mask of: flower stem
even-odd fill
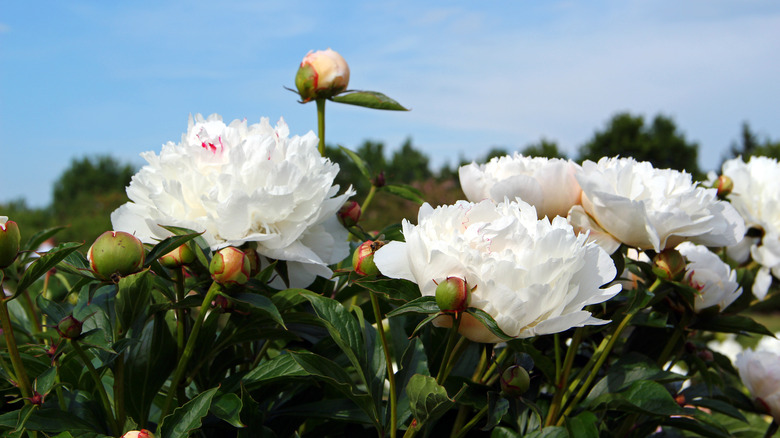
[[[488,406],[486,405],[467,423],[463,427],[463,428],[458,431],[457,435],[454,435],[454,438],[460,438],[465,436],[468,432],[487,412]]]
[[[324,98],[316,99],[317,113],[318,128],[319,144],[319,151],[321,156],[325,157],[325,104],[326,100]]]
[[[176,308],[177,332],[177,359],[180,360],[183,353],[186,327],[185,328],[186,318],[186,309],[182,308]],[[177,304],[180,304],[184,299],[184,283],[183,268],[180,267],[174,270],[175,278],[175,287]]]
[[[194,350],[198,334],[208,312],[209,306],[221,288],[218,283],[213,282],[203,300],[200,308],[200,312],[190,334],[183,352],[182,356],[179,360],[177,366],[170,384],[169,390],[162,407],[159,421],[161,422],[168,414],[170,409],[173,396],[185,372],[187,365]]]
[[[99,374],[98,374],[91,361],[91,360],[76,340],[71,339],[70,343],[76,353],[82,361],[93,379],[97,388],[98,394],[105,410],[109,427],[113,435],[117,435],[119,433],[119,429],[113,413],[111,405],[108,397]]]
[[[125,354],[123,351],[115,360],[114,373],[114,403],[116,414],[117,425],[120,430],[123,429],[126,421],[125,404],[124,370],[125,366],[124,360]]]
[[[456,312],[453,318],[453,323],[450,331],[448,340],[436,380],[436,381],[440,386],[445,381],[448,373],[449,364],[456,338],[457,338],[459,326],[461,318],[461,312]]]
[[[361,214],[364,215],[376,192],[377,188],[373,183],[370,188],[369,192],[366,197],[361,206]]]
[[[0,321],[14,372],[15,378],[26,404],[30,403],[29,397],[32,397],[33,392],[17,346],[7,306],[7,300],[3,299],[0,302]]]
[[[582,338],[584,327],[578,327],[575,331],[570,345],[567,350],[563,365],[559,373],[556,373],[557,379],[555,387],[556,391],[548,412],[548,415],[545,422],[545,426],[551,426],[561,408],[564,396],[567,391],[566,386],[577,350]],[[559,348],[556,342],[556,350]]]
[[[383,325],[383,318],[379,307],[378,300],[375,293],[369,291],[373,310],[384,353],[387,369],[389,385],[390,417],[390,434],[391,438],[396,438],[397,430],[397,405],[396,386],[393,367],[393,363],[390,354],[389,347]]]

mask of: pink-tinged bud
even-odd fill
[[[359,222],[362,213],[360,205],[355,201],[347,201],[340,209],[337,214],[337,217],[340,223],[347,228],[354,226]]]
[[[61,337],[69,339],[75,339],[81,335],[82,331],[83,321],[80,321],[71,315],[69,315],[61,320],[56,327],[57,332],[59,333]]]
[[[212,279],[218,283],[224,285],[244,284],[249,280],[251,268],[250,260],[246,253],[235,247],[226,247],[217,252],[212,259],[209,268]]]
[[[149,431],[145,429],[141,429],[143,430],[137,431],[135,430],[126,432],[121,438],[155,438],[153,434]]]
[[[329,98],[347,89],[350,73],[348,65],[342,56],[331,49],[322,51],[309,52],[302,61],[295,78],[296,86],[303,102],[307,102],[313,99]]]
[[[444,312],[462,312],[469,308],[471,297],[471,290],[464,279],[457,277],[448,277],[437,285],[435,292],[435,300],[440,309]]]
[[[675,249],[667,249],[657,254],[654,258],[652,270],[659,278],[675,281],[679,281],[685,272],[686,262],[683,256]]]
[[[373,179],[372,183],[375,187],[380,188],[385,186],[386,185],[386,181],[384,173],[384,171],[382,171]]]
[[[177,248],[159,258],[159,261],[162,266],[172,269],[187,265],[191,263],[195,260],[195,254],[186,243]]]
[[[0,216],[0,269],[7,267],[13,263],[17,256],[20,249],[20,242],[21,240],[20,231],[16,222],[8,220],[8,218],[4,216]]]
[[[518,397],[527,391],[530,385],[530,378],[528,372],[522,367],[518,365],[513,365],[505,369],[500,378],[502,392],[509,397]]]
[[[258,253],[255,248],[245,248],[244,252],[247,256],[249,260],[250,264],[250,277],[254,277],[256,275],[260,272],[260,257]]]
[[[30,401],[32,405],[41,406],[44,402],[44,396],[37,391],[34,390],[32,396],[27,399],[30,400]]]
[[[88,251],[91,270],[100,277],[107,280],[118,281],[118,277],[122,277],[139,271],[143,266],[145,259],[145,251],[142,242],[131,234],[120,231],[106,231],[98,237]]]
[[[733,184],[733,180],[729,177],[725,175],[721,175],[718,179],[716,185],[717,183],[717,196],[722,199],[728,196],[732,191],[734,186]]]
[[[374,253],[385,243],[378,241],[369,241],[364,242],[357,248],[353,254],[352,262],[354,271],[359,275],[366,276],[376,275],[379,271],[374,262]]]

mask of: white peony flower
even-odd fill
[[[595,244],[587,242],[587,235],[577,235],[563,217],[538,220],[535,208],[522,201],[495,204],[490,199],[477,203],[459,202],[454,205],[434,208],[425,203],[420,209],[416,226],[404,219],[403,226],[404,242],[390,242],[376,252],[374,260],[378,268],[386,276],[406,279],[417,283],[423,296],[435,296],[436,284],[451,276],[462,278],[473,288],[470,306],[482,309],[493,317],[501,329],[510,336],[522,338],[565,331],[569,328],[609,322],[594,317],[583,307],[605,301],[621,291],[620,285],[600,288],[615,277],[616,269],[609,255]],[[498,338],[472,316],[466,314],[460,327],[462,335],[476,342],[500,342]],[[452,323],[450,317],[442,317],[438,324]]]
[[[755,351],[748,349],[738,355],[735,363],[742,381],[753,396],[763,405],[776,421],[780,421],[780,355],[766,351]]]
[[[752,290],[755,296],[760,299],[764,298],[772,282],[772,275],[780,279],[780,190],[777,186],[780,182],[780,164],[777,160],[765,157],[751,157],[748,163],[743,162],[740,157],[726,161],[722,167],[722,173],[733,181],[733,189],[728,198],[744,219],[747,227],[760,229],[763,233],[761,239],[747,236],[728,253],[738,255],[735,259],[742,263],[748,258],[745,249],[749,247],[752,258],[762,266],[758,272]]]
[[[684,279],[688,284],[699,291],[694,303],[694,310],[698,312],[716,304],[721,312],[741,295],[742,290],[737,281],[737,273],[706,247],[702,245],[696,245],[690,242],[683,242],[675,248],[688,260]]]
[[[320,156],[317,150],[318,138],[311,132],[301,137],[289,137],[289,129],[282,119],[273,128],[265,117],[258,124],[248,125],[246,121],[237,120],[226,126],[219,115],[211,115],[206,119],[198,115],[190,118],[188,131],[177,145],[171,142],[164,145],[160,154],[148,152],[142,154],[148,163],[133,178],[127,190],[130,201],[112,213],[111,218],[114,229],[134,233],[142,242],[153,243],[172,234],[159,225],[172,225],[204,232],[203,236],[214,251],[227,246],[238,246],[246,242],[256,242],[258,253],[269,258],[289,261],[291,287],[306,287],[317,275],[328,277],[333,273],[327,266],[348,256],[347,232],[337,221],[336,212],[353,192],[351,188],[346,193],[336,196],[340,186],[333,184],[339,166]]]
[[[735,334],[727,334],[721,340],[717,339],[708,342],[707,347],[713,351],[722,354],[728,358],[729,358],[732,363],[736,361],[737,355],[743,351],[743,347],[737,340]]]
[[[716,199],[716,189],[705,189],[692,182],[690,174],[669,169],[655,169],[649,162],[638,162],[630,158],[605,158],[597,162],[585,161],[575,176],[583,190],[581,206],[573,206],[568,217],[575,229],[590,230],[592,238],[610,252],[614,252],[621,243],[641,249],[653,249],[657,251],[674,247],[685,240],[709,246],[722,246],[733,245],[744,236],[745,224],[737,212],[729,203]]]
[[[472,163],[459,168],[459,176],[463,191],[469,201],[478,202],[484,199],[491,199],[496,202],[502,202],[505,198],[512,199],[519,198],[535,207],[540,219],[546,216],[550,218],[557,216],[566,217],[570,208],[580,202],[581,189],[574,176],[579,166],[571,160],[553,159],[538,157],[526,157],[516,153],[512,156],[496,157],[485,164],[480,165]]]

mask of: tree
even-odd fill
[[[632,157],[639,161],[649,161],[657,168],[668,168],[687,171],[697,177],[702,175],[697,163],[698,143],[688,142],[682,133],[678,132],[676,125],[672,119],[662,115],[656,115],[651,124],[646,127],[643,116],[633,116],[628,113],[618,113],[608,122],[604,131],[596,132],[591,140],[579,148],[579,160],[583,161],[587,159],[596,161],[603,157],[610,157],[617,156]]]
[[[409,184],[413,182],[425,180],[431,177],[432,173],[429,167],[429,157],[413,146],[411,138],[408,138],[400,148],[394,152],[387,168],[387,173],[388,183],[389,181],[405,184]]]
[[[753,132],[747,122],[743,122],[741,131],[740,142],[732,142],[730,148],[728,156],[724,157],[723,162],[731,158],[735,158],[740,156],[746,161],[752,156],[766,156],[771,158],[780,159],[780,141],[774,142],[768,138],[760,139],[757,134]]]
[[[525,156],[530,156],[550,158],[554,158],[567,159],[566,155],[560,151],[559,151],[557,143],[543,138],[537,143],[528,144],[520,153]]]

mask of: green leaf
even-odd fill
[[[208,244],[202,236],[200,232],[186,228],[162,225],[160,226],[178,236],[185,236],[194,234],[198,235],[192,239],[195,244],[191,246],[199,262],[205,267],[209,266],[210,260],[205,253],[210,251],[210,248]]]
[[[43,294],[39,294],[36,298],[36,303],[39,308],[45,315],[49,317],[49,321],[56,324],[71,313],[63,307],[63,306],[56,302],[46,299]]]
[[[34,234],[25,244],[21,249],[23,251],[33,251],[40,247],[41,244],[54,235],[58,232],[68,227],[64,226],[59,226],[51,228],[45,229]]]
[[[122,331],[127,332],[135,321],[140,318],[145,318],[150,304],[150,298],[153,280],[147,268],[143,271],[120,278],[118,285],[118,290],[115,300],[116,312]]]
[[[45,432],[51,434],[53,434],[67,431],[78,436],[85,433],[95,434],[100,431],[95,428],[101,426],[97,424],[91,424],[68,412],[53,408],[44,408],[34,410],[30,415],[24,425],[28,430]],[[18,422],[20,411],[13,411],[0,415],[0,428],[6,428],[11,429],[15,428]]]
[[[739,334],[746,333],[755,333],[774,337],[774,333],[761,324],[746,316],[738,315],[725,315],[719,314],[710,318],[700,319],[692,324],[691,328],[716,332],[733,333]]]
[[[390,299],[403,301],[404,303],[412,301],[420,297],[420,291],[418,286],[413,282],[406,280],[380,278],[366,279],[362,277],[356,282],[361,286],[371,291],[384,295]]]
[[[487,420],[486,425],[481,429],[486,431],[494,428],[500,423],[503,417],[508,411],[510,406],[508,400],[500,396],[495,392],[488,392],[488,407]]]
[[[152,248],[146,256],[144,267],[148,267],[149,266],[160,257],[165,255],[182,245],[203,234],[201,233],[192,232],[187,234],[171,236],[161,241]]]
[[[445,388],[437,383],[435,378],[418,374],[414,374],[409,381],[406,390],[410,405],[410,409],[413,415],[422,426],[430,421],[434,421],[455,405],[455,402],[449,398]]]
[[[586,407],[597,408],[595,407],[605,406],[609,409],[623,410],[642,414],[662,416],[676,415],[680,415],[684,412],[675,401],[663,385],[653,381],[643,380],[632,383],[626,390],[619,393],[607,393],[582,404]]]
[[[342,146],[338,146],[342,151],[350,157],[350,158],[355,164],[365,179],[370,181],[372,178],[371,172],[369,170],[367,165],[361,157],[354,152]]]
[[[652,360],[644,356],[637,353],[629,353],[618,360],[615,364],[611,366],[607,375],[596,384],[590,392],[585,400],[586,404],[605,394],[612,393],[617,393],[626,389],[635,382],[647,380],[648,381],[657,381],[662,383],[666,383],[685,379],[685,376],[663,370]]]
[[[210,410],[214,415],[235,427],[241,428],[246,426],[241,422],[240,415],[243,405],[240,397],[234,393],[228,393],[219,396],[213,401]]]
[[[422,193],[417,189],[407,185],[393,184],[387,184],[380,189],[384,190],[404,199],[414,202],[421,205],[425,202],[422,198]]]
[[[407,313],[416,313],[427,314],[438,313],[441,311],[435,301],[435,297],[431,296],[422,296],[399,307],[388,313],[386,317],[392,317]]]
[[[272,300],[262,295],[254,293],[240,293],[232,295],[230,298],[251,305],[252,309],[256,309],[266,314],[283,327],[285,327],[282,317],[277,308],[272,301]]]
[[[363,383],[368,385],[368,381],[365,371],[365,345],[362,338],[360,326],[355,318],[342,304],[335,300],[317,295],[306,295],[305,297],[312,305],[318,318],[323,324],[332,338],[345,354],[354,367],[360,372]]]
[[[376,109],[384,110],[409,111],[409,110],[401,105],[396,101],[390,98],[383,93],[371,91],[348,91],[337,95],[330,99],[336,102]]]
[[[599,438],[598,423],[598,419],[592,412],[585,411],[574,417],[566,417],[566,428],[568,429],[570,436],[580,438]]]
[[[47,252],[42,256],[34,261],[24,272],[11,299],[15,298],[35,282],[39,278],[45,274],[71,253],[75,251],[84,244],[74,242],[61,244]]]
[[[285,289],[274,294],[271,299],[277,309],[281,311],[285,311],[305,302],[306,302],[305,295],[312,295],[315,293],[305,289]]]
[[[466,310],[466,312],[472,315],[490,330],[494,335],[503,340],[506,341],[514,339],[512,336],[510,336],[503,332],[493,318],[487,313],[480,309],[471,307]]]
[[[549,426],[544,428],[540,431],[535,431],[525,435],[525,438],[569,438],[570,436],[565,427],[557,426]]]
[[[206,416],[216,393],[219,388],[213,388],[203,392],[188,402],[183,406],[176,409],[169,415],[163,419],[159,429],[161,438],[186,438],[190,436],[190,432],[200,427],[202,418]]]
[[[400,368],[396,374],[396,390],[397,398],[398,424],[405,424],[407,418],[412,415],[410,408],[410,403],[405,389],[408,385],[411,378],[415,375],[422,375],[429,376],[430,372],[428,366],[427,358],[422,341],[418,338],[413,338],[404,352],[400,362]]]

